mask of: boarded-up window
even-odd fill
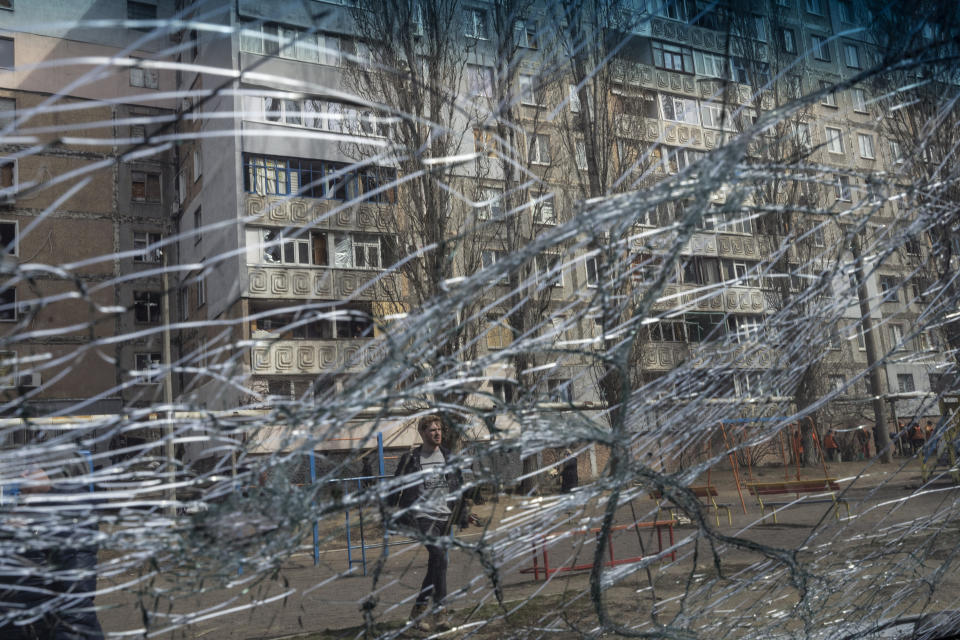
[[[506,348],[512,341],[512,331],[506,323],[506,319],[494,316],[489,316],[486,334],[487,349],[495,350]]]
[[[151,173],[135,171],[131,173],[131,197],[134,202],[142,202],[159,203],[161,200],[160,175],[156,173]]]

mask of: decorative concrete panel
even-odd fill
[[[377,228],[376,212],[376,208],[369,206],[358,206],[356,212],[358,226],[365,230]]]
[[[296,271],[292,273],[292,295],[299,297],[303,297],[307,296],[311,293],[310,278],[309,272],[305,271]]]
[[[695,87],[694,82],[692,78],[688,76],[684,76],[682,82],[684,91],[691,94],[695,93]]]
[[[313,292],[315,296],[323,298],[332,298],[333,292],[333,271],[326,269],[313,272]]]
[[[289,202],[290,219],[293,224],[300,225],[308,224],[310,221],[309,210],[305,202],[301,200],[294,200]]]
[[[254,372],[260,374],[311,375],[334,372],[343,368],[346,362],[348,371],[356,371],[362,368],[375,365],[383,359],[385,351],[381,345],[369,340],[355,340],[348,343],[316,340],[283,340],[269,343],[260,343],[252,348],[252,361]]]
[[[349,229],[354,227],[354,217],[350,208],[341,208],[334,214],[333,219],[338,228]]]
[[[267,273],[262,269],[251,267],[249,270],[249,279],[248,277],[250,295],[260,295],[269,293],[268,280]]]
[[[670,73],[670,86],[672,90],[679,91],[681,90],[681,78],[678,74]]]
[[[656,74],[658,87],[666,88],[669,86],[669,82],[668,77],[666,73],[662,71],[658,71]]]
[[[315,348],[311,345],[298,345],[297,350],[297,367],[302,371],[308,371],[316,369],[316,353]]]
[[[342,272],[336,274],[336,292],[339,297],[348,297],[356,291],[359,283],[355,273],[351,272]]]
[[[277,223],[288,223],[289,219],[288,204],[288,200],[284,198],[268,198],[266,204],[267,209],[266,216],[267,221]]]
[[[260,218],[263,214],[263,210],[265,206],[265,198],[255,195],[247,195],[246,198],[245,215],[248,217],[255,217]]]
[[[316,228],[323,229],[329,228],[330,224],[329,217],[325,215],[329,209],[329,205],[325,202],[314,202],[310,204],[309,217],[310,220]]]
[[[274,345],[271,349],[274,356],[274,366],[278,372],[293,372],[294,368],[294,350],[293,345],[286,343],[281,343]]]
[[[288,295],[290,292],[290,281],[289,274],[284,270],[271,270],[270,275],[270,288],[271,294],[281,296]]]

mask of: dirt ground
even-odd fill
[[[960,598],[960,576],[948,569],[956,553],[960,532],[956,511],[949,511],[936,531],[909,526],[956,501],[955,486],[945,481],[919,492],[922,484],[918,463],[896,459],[892,465],[872,465],[864,462],[828,463],[827,474],[840,482],[843,491],[855,506],[852,520],[844,521],[830,519],[830,510],[814,506],[795,507],[782,514],[780,524],[759,520],[759,511],[744,488],[741,506],[736,482],[731,472],[711,472],[710,483],[718,487],[719,500],[731,504],[735,525],[729,530],[724,517],[719,532],[795,552],[813,581],[827,585],[823,594],[810,589],[802,604],[817,607],[819,620],[827,620],[835,609],[837,617],[875,619],[887,607],[883,598],[899,598],[897,615],[922,613],[955,607]],[[770,602],[778,602],[779,610],[794,610],[802,598],[785,571],[772,571],[748,550],[727,545],[718,549],[719,566],[705,549],[695,558],[686,545],[673,563],[660,563],[632,573],[604,588],[603,605],[611,623],[636,631],[671,624],[682,612],[684,625],[701,631],[715,625],[765,629],[770,622],[757,614]],[[591,600],[589,571],[556,573],[548,583],[527,579],[508,584],[503,605],[455,606],[449,615],[456,628],[431,637],[495,639],[517,637],[579,638],[599,632],[596,604]],[[405,608],[390,617],[365,628],[356,615],[353,624],[330,624],[327,630],[287,635],[261,636],[321,640],[392,635],[415,638],[431,636],[405,628]],[[482,517],[499,523],[521,501],[506,497],[474,509]],[[754,468],[752,480],[760,482],[784,479],[783,467]],[[789,635],[801,631],[799,616],[771,628]],[[929,588],[907,594],[902,585],[932,579]],[[823,467],[801,469],[802,478],[823,477]],[[909,561],[918,545],[924,547],[924,562]],[[694,528],[681,526],[676,529],[678,540],[695,532]],[[797,478],[793,467],[786,472],[787,479]],[[612,629],[600,637],[617,637]],[[857,592],[866,583],[872,588]]]

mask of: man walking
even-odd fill
[[[424,539],[428,555],[427,570],[410,616],[411,622],[422,631],[449,629],[442,612],[443,601],[447,594],[446,578],[447,566],[446,552],[441,543],[441,538],[448,534],[453,523],[465,528],[470,523],[479,524],[479,520],[467,511],[465,501],[460,493],[463,478],[459,471],[446,468],[452,455],[450,450],[442,446],[443,424],[438,415],[427,415],[418,420],[418,431],[423,443],[402,455],[397,467],[396,478],[416,473],[420,479],[413,484],[405,487],[394,498],[395,504],[400,507],[401,522],[414,527]],[[424,619],[431,598],[435,609],[432,625]]]

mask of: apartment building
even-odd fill
[[[161,363],[162,241],[168,234],[175,201],[173,182],[177,154],[166,145],[152,145],[148,139],[175,110],[173,73],[137,64],[158,58],[172,44],[166,33],[152,33],[154,25],[146,21],[136,29],[122,28],[126,19],[154,20],[172,15],[172,2],[10,2],[0,3],[0,106],[2,110],[3,192],[0,221],[5,248],[2,323],[2,413],[11,415],[120,413],[126,407],[146,406],[162,398],[155,368]],[[92,21],[112,21],[117,25],[111,29]]]
[[[766,340],[764,326],[804,284],[802,265],[834,269],[830,312],[822,315],[829,346],[819,371],[820,393],[836,392],[829,419],[842,420],[865,410],[866,339],[850,271],[825,257],[845,231],[832,222],[835,213],[876,202],[875,227],[895,228],[908,212],[868,177],[902,160],[877,123],[882,107],[866,85],[826,91],[876,61],[868,33],[850,29],[867,19],[858,2],[778,0],[755,14],[696,2],[624,3],[615,14],[584,14],[579,37],[545,4],[517,13],[498,3],[448,3],[412,3],[389,23],[360,15],[352,2],[90,2],[74,3],[53,26],[41,2],[0,7],[7,78],[0,77],[7,121],[3,233],[12,262],[67,264],[101,307],[69,298],[30,303],[70,292],[77,283],[44,274],[4,291],[9,337],[34,329],[84,327],[52,338],[8,339],[8,398],[25,397],[53,412],[81,403],[85,412],[108,412],[161,399],[159,379],[148,371],[163,361],[163,305],[170,309],[176,393],[186,402],[212,409],[303,399],[339,388],[345,377],[378,362],[377,337],[393,315],[417,307],[440,272],[386,269],[428,242],[430,232],[468,237],[442,277],[468,276],[494,266],[528,241],[573,217],[578,201],[648,187],[680,173],[800,96],[823,92],[755,139],[747,157],[760,164],[799,156],[823,170],[783,182],[801,213],[787,220],[743,213],[773,199],[762,187],[716,189],[661,296],[685,304],[657,303],[663,318],[645,328],[636,360],[640,382],[655,385],[681,364],[711,355],[699,392],[733,396],[791,395],[791,378]],[[575,342],[604,334],[584,302],[602,285],[602,254],[581,249],[574,257],[559,247],[490,282],[463,340],[492,363],[479,391],[508,402],[518,393],[516,363],[496,355],[518,335],[539,334]],[[883,367],[889,394],[926,392],[938,366],[936,334],[912,330],[924,300],[924,280],[915,273],[927,250],[922,237],[911,237],[865,277],[872,324],[882,353],[894,352]],[[410,36],[416,48],[442,37],[447,55],[433,47],[431,61],[410,65],[411,86],[455,86],[446,120],[427,112],[405,85],[377,85],[370,69],[385,69],[396,49],[390,36]],[[672,236],[648,233],[677,224],[693,201],[660,202],[639,215],[635,229],[647,239],[632,248],[630,287],[640,288],[657,270]],[[522,381],[548,400],[598,401],[602,397],[584,359],[568,356]],[[429,154],[474,157],[449,166],[428,206],[412,198],[410,150],[422,133]],[[604,29],[616,51],[588,79],[556,51],[594,28]],[[175,71],[134,63],[87,82],[71,83],[57,59],[115,56],[180,63]],[[76,169],[84,182],[65,204],[56,200],[72,183],[35,188]],[[158,134],[173,136],[176,146],[130,155]],[[93,19],[146,21],[113,29],[84,26]],[[778,264],[771,257],[786,237],[803,238]],[[894,406],[902,416],[918,410],[922,399],[902,397]],[[418,238],[402,222],[436,215]],[[411,115],[431,116],[431,127],[404,128]],[[169,29],[151,21],[176,15],[191,21]],[[522,317],[511,311],[511,292],[525,299]],[[455,27],[437,31],[438,17]]]
[[[215,73],[179,72],[180,109],[193,117],[183,130],[199,134],[180,148],[180,202],[181,261],[201,267],[180,277],[181,320],[226,320],[227,329],[199,328],[181,332],[183,353],[200,364],[196,377],[182,376],[184,392],[204,406],[225,407],[277,397],[302,398],[337,385],[337,378],[375,362],[377,328],[391,313],[414,306],[410,275],[382,271],[411,248],[395,223],[406,214],[402,166],[381,149],[407,145],[401,130],[404,95],[395,89],[374,91],[359,69],[381,63],[386,39],[374,20],[359,28],[354,2],[265,3],[244,0],[210,18],[232,28],[232,36],[192,30],[178,61],[243,72],[238,85],[224,92]],[[619,45],[603,81],[620,131],[608,154],[614,180],[632,165],[638,179],[601,186],[610,193],[655,183],[692,165],[770,112],[805,94],[825,92],[781,122],[778,137],[759,137],[751,158],[773,162],[799,152],[813,165],[836,168],[799,180],[792,203],[808,211],[792,219],[793,229],[725,207],[725,193],[716,193],[663,296],[695,300],[683,313],[649,326],[638,359],[644,381],[653,381],[696,356],[724,351],[713,346],[762,341],[764,321],[784,303],[775,276],[791,279],[794,292],[804,284],[798,265],[828,267],[825,247],[834,246],[845,231],[831,222],[834,213],[876,202],[875,224],[895,226],[907,212],[871,185],[870,173],[899,161],[897,147],[875,123],[882,107],[864,86],[825,91],[870,66],[878,58],[867,33],[850,30],[868,18],[859,3],[822,0],[778,0],[754,15],[696,2],[628,3],[605,23]],[[535,7],[521,15],[505,13],[502,5],[477,2],[460,5],[450,46],[462,47],[454,62],[420,71],[440,82],[453,66],[462,109],[439,125],[453,132],[448,152],[479,153],[444,177],[460,196],[446,204],[451,233],[476,225],[476,242],[455,265],[461,276],[492,266],[509,254],[513,235],[488,223],[520,209],[525,239],[568,218],[587,192],[590,136],[579,129],[583,83],[555,61],[560,30],[549,7]],[[884,368],[889,394],[928,391],[936,336],[911,330],[923,300],[923,282],[907,276],[924,257],[923,238],[911,238],[866,277],[866,297],[884,302],[871,306],[871,321],[882,353],[893,351]],[[824,393],[836,391],[831,420],[866,412],[866,341],[849,268],[836,264],[831,301],[846,297],[846,306],[823,315],[830,346],[818,374]],[[540,256],[522,277],[550,283],[528,327],[576,339],[598,330],[553,311],[599,284],[597,257],[569,260],[556,254]],[[770,376],[778,355],[770,348],[744,346],[714,368],[712,394],[790,395],[790,376]],[[535,381],[548,398],[597,400],[596,382],[571,358]],[[486,313],[479,350],[490,354],[506,346],[517,333],[517,324],[495,308]],[[404,28],[422,45],[442,7],[411,3]],[[664,227],[680,219],[685,202],[663,203],[638,219],[639,229]],[[506,101],[524,133],[510,140],[483,118]],[[511,365],[502,363],[482,390],[508,401],[514,393]],[[203,370],[211,366],[224,376],[240,374],[250,382],[244,393],[213,392],[220,384]],[[789,230],[804,238],[783,266],[770,259]],[[659,259],[638,246],[635,262],[642,275]],[[505,295],[518,281],[493,281],[490,295]],[[901,416],[916,411],[920,401],[900,399],[895,406]],[[506,168],[521,164],[528,179],[520,182]],[[686,295],[726,282],[716,295]],[[503,60],[502,42],[510,42],[510,64]],[[549,122],[542,116],[555,108],[562,116]],[[756,207],[763,196],[749,195],[745,203]]]

